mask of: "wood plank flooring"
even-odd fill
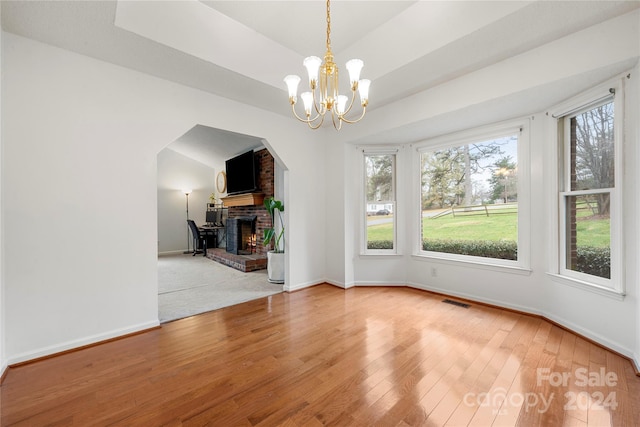
[[[280,294],[165,324],[160,329],[10,369],[0,390],[1,426],[319,426],[323,425],[364,426],[640,426],[640,381],[628,361],[541,319],[475,304],[468,308],[442,303],[443,297],[411,288],[356,288],[345,291],[325,284],[290,294]]]

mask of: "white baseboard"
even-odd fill
[[[183,250],[177,250],[161,252],[158,252],[158,256],[167,255],[184,254],[184,252],[187,250],[185,249]]]
[[[640,356],[629,349],[617,343],[558,316],[542,312],[540,310],[527,306],[486,298],[473,294],[452,291],[451,289],[441,288],[420,283],[413,282],[409,282],[405,284],[382,282],[356,282],[350,286],[345,286],[345,284],[330,280],[324,280],[324,282],[343,289],[354,286],[370,286],[391,287],[406,286],[421,290],[434,292],[443,295],[455,297],[487,304],[500,308],[511,309],[520,312],[533,315],[541,316],[593,341],[624,356],[629,358],[635,365],[637,371],[640,372]],[[312,285],[303,285],[295,288],[297,290]]]
[[[314,286],[325,283],[329,284],[333,286],[338,287],[342,289],[347,289],[354,286],[354,283],[345,283],[337,281],[324,278],[325,279],[319,279],[312,281],[306,282],[301,284],[290,286],[284,285],[284,291],[291,292]]]
[[[159,320],[153,321],[94,335],[46,347],[9,357],[7,363],[9,366],[62,352],[108,340],[159,326]]]
[[[302,289],[320,284],[325,283],[325,279],[316,279],[318,280],[309,281],[307,282],[294,285],[289,285],[285,284],[284,287],[284,291],[289,292],[297,291]]]
[[[541,316],[570,330],[626,357],[631,360],[635,360],[636,367],[640,366],[638,358],[634,356],[633,352],[627,348],[598,334],[584,328],[574,323],[562,318],[530,307],[507,303],[507,302],[489,299],[470,294],[456,292],[446,289],[415,283],[408,283],[408,286],[423,290],[436,292],[445,295],[454,296],[499,307],[516,310],[520,312]]]
[[[2,378],[6,371],[8,367],[7,363],[6,363],[3,361],[0,365],[0,378]]]
[[[404,287],[408,286],[407,284],[394,282],[394,283],[379,281],[357,281],[353,283],[355,286],[370,287]]]
[[[343,282],[341,282],[328,279],[325,279],[324,282],[336,287],[343,289],[347,289],[349,287]]]
[[[327,279],[325,279],[324,282],[342,289],[348,289],[353,287],[356,286],[356,283],[352,281],[350,282],[341,282],[333,280]]]
[[[540,311],[531,307],[508,303],[504,301],[485,298],[474,294],[470,294],[462,292],[455,292],[449,289],[432,286],[413,282],[410,282],[406,285],[414,288],[439,293],[444,295],[457,297],[504,308],[515,310],[526,313],[536,315],[541,315]]]
[[[542,316],[551,321],[559,324],[578,334],[591,340],[632,360],[634,359],[633,351],[603,336],[582,327],[559,316],[548,313],[543,313]]]

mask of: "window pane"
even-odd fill
[[[594,108],[572,118],[570,126],[571,132],[570,150],[571,158],[571,191],[591,189],[608,188],[614,188],[614,113],[613,102]]]
[[[366,233],[367,249],[394,249],[394,224],[395,202],[394,176],[395,172],[395,154],[366,154],[365,158],[366,188],[366,204],[367,216]]]
[[[512,260],[517,260],[518,187],[517,162],[517,150],[518,134],[436,151],[424,152],[421,156],[422,216],[422,228],[423,250]]]
[[[379,201],[390,201],[395,199],[394,194],[393,182],[394,164],[395,155],[365,155],[366,177],[366,198],[367,202],[375,203]]]
[[[610,195],[607,191],[602,193],[574,196],[566,196],[566,225],[567,229],[566,260],[567,269],[591,275],[609,279],[611,263],[610,254],[610,246],[611,236],[609,208],[610,204]]]
[[[394,215],[393,203],[388,203],[383,205],[378,205],[379,209],[367,215],[367,249],[394,249],[393,245],[394,237],[393,235]]]

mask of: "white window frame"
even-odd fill
[[[397,194],[398,187],[397,186],[398,177],[397,168],[399,148],[393,147],[365,147],[360,149],[362,150],[361,161],[361,187],[360,191],[361,197],[361,212],[362,224],[360,228],[360,255],[399,255],[397,237],[398,233],[397,226],[398,211]],[[368,224],[367,205],[368,202],[366,193],[367,189],[366,157],[372,155],[393,155],[393,174],[392,178],[393,194],[394,200],[390,201],[381,201],[385,204],[391,204],[393,207],[393,240],[393,249],[367,249],[367,228]]]
[[[624,77],[618,77],[581,94],[557,106],[549,113],[550,127],[557,150],[549,150],[556,154],[549,164],[558,164],[552,190],[557,196],[552,206],[555,212],[552,217],[551,241],[558,241],[556,249],[551,251],[548,274],[558,283],[576,287],[620,299],[625,296],[623,253],[624,236],[622,230],[622,203],[624,167],[623,155],[624,147]],[[615,168],[614,187],[590,190],[564,191],[570,188],[570,177],[566,171],[570,169],[570,119],[584,112],[613,101],[614,105],[614,144]],[[611,274],[609,279],[574,271],[566,267],[566,197],[608,192],[610,196],[610,234]]]
[[[427,259],[450,263],[470,264],[485,269],[521,274],[530,274],[530,184],[529,153],[530,123],[529,118],[524,118],[468,130],[450,135],[421,142],[415,145],[413,168],[413,179],[415,190],[413,194],[415,218],[414,233],[413,256],[418,259]],[[514,134],[518,134],[517,160],[518,176],[517,190],[518,194],[518,260],[510,260],[426,251],[422,249],[422,221],[420,161],[422,153],[473,143],[481,142]]]

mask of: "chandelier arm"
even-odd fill
[[[300,121],[306,123],[310,123],[315,122],[319,117],[323,117],[319,114],[318,114],[313,118],[309,118],[305,119],[300,117],[295,110],[295,104],[291,104],[292,106],[292,111],[295,117]]]
[[[320,117],[320,120],[316,126],[312,125],[312,121],[308,121],[307,123],[310,129],[315,130],[317,129],[323,124],[325,115],[319,115],[321,116],[316,116],[316,118],[314,120]]]
[[[363,107],[362,113],[360,117],[356,119],[352,120],[347,120],[349,119],[344,118],[344,114],[341,118],[341,120],[349,124],[353,124],[358,122],[361,120],[362,120],[366,113],[366,107]]]
[[[342,120],[341,116],[338,116],[338,126],[336,123],[336,116],[332,109],[331,114],[331,116],[333,125],[336,130],[340,130],[342,125]]]
[[[356,94],[356,90],[352,90],[352,96],[349,105],[345,110],[340,117],[344,117],[346,115],[350,112],[353,106]]]

